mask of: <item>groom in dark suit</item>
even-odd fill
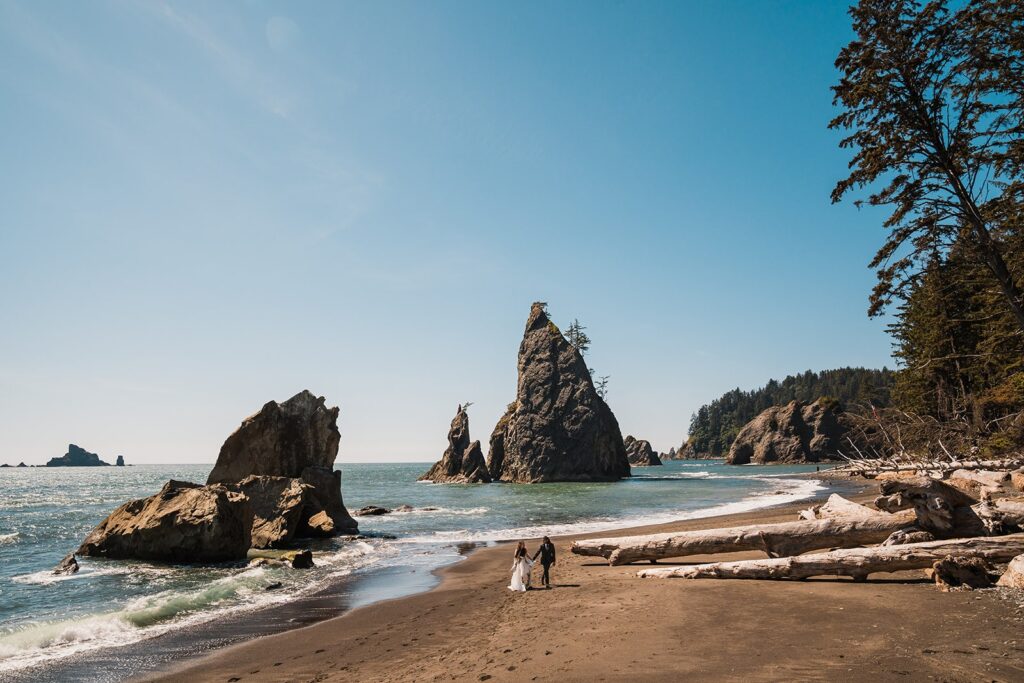
[[[542,581],[545,587],[549,589],[550,585],[549,568],[556,563],[555,548],[549,537],[545,536],[541,545],[534,555],[532,560],[536,561],[539,555],[543,570]]]

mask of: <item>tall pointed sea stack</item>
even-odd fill
[[[438,483],[487,483],[491,481],[481,449],[479,441],[470,442],[468,413],[461,404],[451,423],[448,438],[449,445],[442,457],[420,480]]]
[[[529,483],[560,481],[610,481],[630,476],[630,468],[620,430],[615,417],[595,388],[583,358],[549,319],[542,303],[533,303],[519,352],[517,397],[497,424],[491,436],[488,466],[492,479],[510,482]]]

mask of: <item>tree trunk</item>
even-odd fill
[[[1007,536],[936,541],[914,544],[837,550],[825,553],[782,558],[712,563],[640,570],[637,575],[643,578],[711,578],[801,580],[815,576],[849,576],[857,580],[864,580],[872,573],[930,568],[934,562],[947,557],[981,557],[993,562],[1006,562],[1024,552],[1024,532]]]
[[[692,555],[753,550],[763,551],[771,557],[787,556],[824,548],[849,547],[883,542],[895,531],[911,526],[916,518],[910,511],[894,514],[875,512],[868,516],[846,516],[789,522],[617,538],[604,538],[575,541],[570,549],[574,554],[606,557],[611,565],[616,565]],[[847,504],[870,510],[845,500]]]

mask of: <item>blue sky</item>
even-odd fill
[[[456,403],[472,399],[471,433],[484,442],[516,388],[516,353],[531,301],[546,300],[558,324],[580,318],[594,342],[587,362],[609,380],[609,402],[623,429],[665,450],[683,440],[692,411],[732,387],[750,388],[803,369],[892,363],[883,321],[866,318],[866,299],[875,278],[865,266],[884,235],[879,214],[828,201],[849,157],[828,129],[835,54],[851,36],[844,2],[513,3],[0,2],[0,377],[0,461],[42,463],[73,442],[111,459],[120,452],[131,462],[212,462],[225,436],[265,402],[308,388],[341,407],[342,461],[431,460],[439,456]]]

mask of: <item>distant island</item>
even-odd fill
[[[68,451],[64,456],[51,458],[45,466],[50,467],[87,466],[110,466],[110,464],[101,460],[97,454],[89,452],[82,448],[74,444],[69,444]],[[123,457],[119,456],[119,465],[123,465]]]

